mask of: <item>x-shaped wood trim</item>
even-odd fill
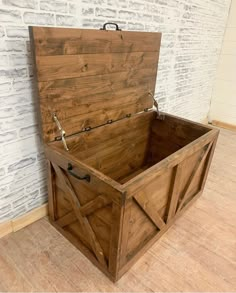
[[[80,212],[83,217],[87,216],[93,213],[98,209],[102,208],[106,206],[112,202],[111,199],[104,195],[99,195],[94,199],[80,207]],[[76,221],[77,219],[73,211],[71,211],[62,217],[57,220],[57,224],[58,224],[62,227],[64,227]]]
[[[156,226],[160,231],[165,225],[165,223],[156,210],[150,201],[149,202],[145,195],[146,194],[140,193],[138,195],[134,196],[134,198],[135,200],[145,213],[152,221]]]
[[[206,149],[204,149],[200,157],[196,163],[184,189],[182,199],[179,199],[180,202],[178,207],[176,213],[180,211],[182,208],[186,200],[187,195],[192,183],[193,182],[198,170],[199,170],[203,163],[204,163],[205,159],[207,156],[211,148],[213,143],[209,143]]]
[[[79,201],[73,188],[73,187],[70,182],[69,179],[63,172],[56,164],[52,163],[54,169],[57,175],[61,181],[64,185],[69,196],[70,201],[74,211],[76,217],[80,224],[83,229],[84,233],[88,236],[89,243],[91,247],[99,262],[103,265],[107,267],[107,264],[105,258],[104,253],[88,220],[85,216],[83,217],[80,210],[81,206]]]

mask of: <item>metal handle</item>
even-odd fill
[[[106,22],[100,30],[106,30],[106,26],[109,25],[114,25],[116,27],[116,31],[121,31],[121,30],[118,25],[118,24],[112,22],[108,22],[107,24]]]
[[[69,173],[69,174],[73,176],[79,180],[87,180],[85,181],[90,182],[90,175],[87,174],[83,177],[81,177],[76,174],[72,172],[73,168],[72,164],[68,163],[68,167],[67,170]]]

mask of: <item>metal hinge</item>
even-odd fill
[[[57,126],[59,131],[60,131],[61,135],[60,137],[56,137],[55,140],[60,140],[58,139],[62,140],[63,145],[66,151],[69,151],[69,149],[67,145],[65,137],[66,135],[66,133],[63,128],[62,128],[60,123],[57,117],[56,113],[53,113],[53,119]]]
[[[157,119],[162,120],[164,120],[165,119],[165,115],[160,112],[158,108],[158,104],[156,100],[155,99],[154,94],[150,91],[147,93],[153,98],[154,106],[156,109],[157,115]]]

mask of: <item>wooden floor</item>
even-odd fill
[[[114,285],[48,223],[45,218],[15,233],[0,239],[0,291],[103,291],[207,291],[236,291],[236,133],[221,129],[221,132],[205,190],[202,197],[176,223],[134,266],[134,267]]]

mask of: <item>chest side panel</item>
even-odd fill
[[[81,131],[88,127],[94,127],[106,123],[110,120],[117,120],[151,107],[153,103],[152,97],[148,94],[150,90],[154,94],[161,37],[161,33],[155,33],[120,31],[111,31],[37,27],[30,27],[31,37],[35,59],[35,65],[38,85],[44,142],[53,141],[59,134],[52,116],[55,112],[67,136]]]

